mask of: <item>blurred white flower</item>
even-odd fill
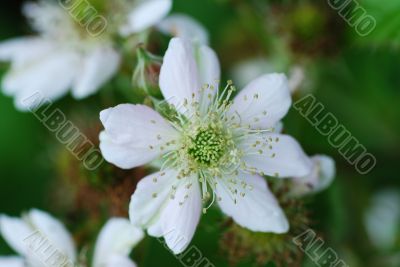
[[[198,22],[191,17],[183,14],[174,14],[169,16],[160,22],[157,27],[160,31],[166,34],[170,34],[173,36],[188,40],[197,43],[207,45],[209,41],[208,31]]]
[[[128,12],[127,19],[126,23],[120,27],[120,33],[123,35],[127,35],[137,33],[145,30],[152,26],[156,26],[169,12],[172,7],[172,0],[134,0],[133,3],[133,8]],[[129,5],[127,8],[129,9]]]
[[[24,241],[35,232],[39,231],[56,247],[69,258],[72,262],[76,262],[76,253],[74,244],[72,238],[63,224],[48,214],[38,210],[34,209],[21,217],[23,218],[15,218],[4,215],[0,215],[0,233],[4,239],[13,250],[19,254],[19,257],[0,257],[0,267],[11,267],[5,263],[10,263],[14,266],[46,267],[45,266]]]
[[[31,108],[22,101],[39,92],[43,98],[55,100],[63,96],[71,89],[72,95],[77,99],[82,99],[94,93],[117,72],[121,58],[119,52],[114,46],[112,39],[114,25],[106,25],[108,28],[98,36],[93,36],[87,28],[81,27],[70,12],[56,3],[48,1],[41,1],[37,3],[29,3],[24,6],[23,12],[31,21],[32,26],[39,34],[38,36],[17,38],[0,43],[0,61],[11,61],[11,70],[5,75],[2,85],[4,93],[14,97],[16,107],[22,111]],[[172,5],[172,0],[148,0],[146,1],[136,1],[134,7],[127,15],[127,21],[122,28],[125,34],[132,33],[137,33],[159,22],[168,12]]]
[[[234,77],[235,84],[241,87],[248,83],[250,81],[265,73],[273,72],[272,71],[277,68],[278,64],[273,60],[269,60],[262,58],[254,58],[239,63],[232,68],[231,73],[232,77]],[[289,70],[288,77],[288,86],[291,93],[295,92],[300,88],[303,83],[305,79],[304,71],[301,66],[294,66]]]
[[[384,250],[389,250],[394,248],[396,241],[400,240],[400,192],[393,189],[386,189],[377,193],[373,196],[364,218],[367,233],[372,243],[378,248]]]
[[[244,60],[233,66],[231,73],[234,83],[240,88],[244,86],[248,83],[261,75],[265,73],[269,73],[274,71],[274,66],[271,62],[266,59],[262,58],[251,58],[253,59]]]
[[[295,66],[290,70],[289,75],[289,87],[292,94],[296,92],[302,85],[305,80],[305,78],[304,69],[300,66]]]
[[[133,261],[128,257],[134,247],[143,239],[144,235],[142,230],[132,225],[128,219],[122,218],[110,218],[102,229],[97,239],[95,247],[92,267],[132,267],[136,266]]]
[[[45,259],[41,258],[31,249],[26,241],[34,233],[39,231],[41,235],[48,240],[51,245],[67,257],[69,262],[76,263],[76,249],[72,238],[63,224],[49,214],[39,210],[34,209],[20,218],[11,217],[4,215],[0,215],[0,233],[9,246],[17,252],[20,256],[6,256],[0,257],[0,267],[46,267],[45,260],[52,255],[48,255]],[[95,246],[95,252],[92,267],[134,267],[135,265],[128,256],[132,249],[143,237],[143,232],[139,229],[133,226],[127,219],[117,218],[111,218],[103,228],[100,233]],[[52,253],[55,250],[48,250]]]
[[[291,100],[286,78],[281,74],[263,75],[250,83],[231,102],[230,97],[233,92],[233,86],[229,83],[221,93],[213,86],[220,77],[220,67],[216,54],[208,46],[195,46],[195,52],[191,43],[178,38],[173,38],[165,55],[160,75],[160,87],[166,101],[178,111],[173,118],[166,119],[148,106],[125,104],[102,111],[100,117],[105,129],[100,136],[100,147],[105,159],[123,169],[133,168],[148,163],[162,155],[164,162],[162,170],[146,177],[140,181],[130,203],[130,219],[136,225],[147,229],[150,235],[165,238],[166,243],[173,252],[178,254],[188,246],[195,232],[202,210],[202,203],[209,204],[204,213],[216,199],[223,212],[230,216],[240,225],[254,231],[283,233],[288,230],[288,222],[276,199],[270,191],[262,175],[285,177],[303,176],[311,172],[311,163],[297,142],[291,137],[273,132],[273,127],[284,117],[291,105]]]
[[[292,185],[291,192],[293,195],[300,196],[307,195],[307,194],[320,192],[330,186],[335,176],[335,164],[334,160],[330,157],[325,155],[315,155],[310,158],[313,165],[311,173],[305,176],[299,177],[294,177],[292,180]]]

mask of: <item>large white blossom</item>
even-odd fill
[[[127,1],[116,1],[126,7],[128,12],[112,14],[117,18],[116,21],[108,21],[104,32],[96,36],[81,25],[72,11],[65,9],[55,2],[43,1],[36,3],[29,3],[24,6],[24,14],[30,19],[32,26],[39,34],[35,36],[16,38],[0,43],[0,61],[11,61],[11,69],[4,77],[2,87],[4,93],[14,97],[16,107],[21,110],[26,110],[31,107],[23,101],[38,92],[45,98],[55,100],[66,94],[71,89],[72,96],[79,100],[94,93],[117,72],[121,58],[119,51],[114,47],[113,35],[119,32],[125,35],[137,33],[157,24],[169,12],[173,0],[136,0],[131,4]]]
[[[48,266],[45,261],[52,255],[47,255],[42,251],[36,252],[38,244],[29,244],[30,237],[36,233],[40,234],[45,240],[48,240],[47,246],[52,245],[52,247],[47,250],[52,252],[57,250],[67,257],[69,263],[76,264],[77,256],[76,248],[72,238],[67,230],[62,223],[47,213],[36,209],[33,209],[19,218],[11,217],[4,215],[0,215],[0,231],[1,235],[11,248],[20,255],[16,256],[0,256],[0,267],[44,267]],[[129,258],[129,254],[134,246],[143,238],[143,232],[139,229],[133,226],[127,219],[119,218],[111,218],[102,229],[96,241],[92,266],[95,267],[135,267],[134,262]],[[31,249],[33,245],[36,249]]]
[[[174,253],[180,253],[188,246],[194,234],[202,212],[216,201],[224,213],[231,217],[240,225],[254,231],[281,233],[288,231],[289,225],[284,214],[262,175],[282,177],[305,176],[311,171],[312,164],[299,145],[292,137],[274,132],[274,128],[285,115],[291,106],[291,99],[286,78],[283,74],[269,74],[261,76],[250,83],[231,101],[234,89],[230,82],[220,93],[215,86],[220,76],[220,67],[216,54],[207,46],[192,46],[191,43],[175,37],[170,43],[160,73],[160,88],[167,102],[176,112],[174,116],[164,117],[149,107],[142,105],[124,104],[102,111],[100,117],[105,129],[100,135],[100,147],[106,160],[124,169],[134,168],[161,157],[165,161],[161,170],[142,179],[139,183],[132,197],[130,205],[130,218],[133,223],[146,229],[150,235],[165,238],[167,244]]]

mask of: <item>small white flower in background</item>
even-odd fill
[[[155,26],[168,14],[172,7],[172,0],[134,0],[132,9],[129,8],[129,2],[131,1],[127,0],[125,4],[130,11],[128,12],[127,17],[126,23],[120,27],[120,34],[125,35],[135,34],[143,31],[153,26]]]
[[[335,164],[334,160],[330,157],[325,155],[315,155],[310,158],[313,165],[311,173],[305,176],[301,177],[296,177],[292,179],[292,185],[291,192],[293,195],[300,196],[307,195],[307,194],[320,192],[330,186],[335,176]]]
[[[272,72],[279,64],[274,62],[273,60],[269,60],[262,58],[254,58],[239,63],[232,68],[231,73],[232,77],[234,77],[234,82],[239,86],[243,86],[252,80],[256,78],[264,73]],[[294,66],[289,70],[288,77],[288,86],[292,94],[296,92],[303,84],[305,80],[304,69],[300,66]]]
[[[295,66],[290,70],[289,75],[289,87],[292,94],[299,90],[305,81],[305,76],[304,69],[300,66]]]
[[[21,110],[26,110],[30,108],[23,101],[37,92],[41,93],[42,97],[55,100],[63,96],[71,89],[72,95],[77,99],[82,99],[96,92],[102,85],[113,77],[118,69],[121,58],[119,52],[114,46],[112,37],[114,25],[107,25],[106,31],[95,37],[90,35],[73,17],[68,11],[56,3],[48,1],[41,1],[37,3],[29,3],[24,6],[23,12],[31,21],[32,26],[39,34],[38,36],[17,38],[0,43],[0,61],[11,61],[11,70],[5,75],[2,85],[4,93],[14,97],[16,107]],[[136,1],[131,11],[127,15],[126,22],[122,28],[125,34],[138,33],[158,23],[169,11],[172,4],[172,0],[148,0],[144,1]]]
[[[233,78],[234,83],[241,88],[254,79],[265,73],[273,72],[275,68],[273,63],[262,57],[258,58],[253,58],[246,60],[240,62],[234,65],[231,70],[230,73]]]
[[[9,246],[17,252],[20,256],[0,256],[0,267],[44,267],[48,266],[44,262],[47,258],[41,258],[31,249],[26,241],[33,234],[38,231],[45,238],[59,251],[65,255],[70,263],[76,263],[77,255],[75,246],[72,237],[62,223],[47,213],[34,209],[20,218],[11,217],[4,215],[0,215],[0,233]],[[134,246],[143,238],[143,232],[139,229],[133,226],[127,219],[117,218],[112,218],[106,224],[101,231],[96,243],[92,267],[133,267],[137,266],[129,259],[129,254]],[[41,250],[40,255],[45,256]]]
[[[136,267],[135,263],[128,257],[134,247],[143,239],[144,235],[142,230],[132,225],[128,219],[122,218],[110,218],[102,229],[97,239],[94,252],[92,267]]]
[[[198,22],[191,17],[183,14],[172,14],[160,22],[157,27],[160,31],[166,34],[170,34],[173,36],[188,40],[197,43],[207,45],[209,41],[208,31]]]
[[[160,88],[167,102],[177,110],[174,118],[166,119],[148,106],[125,104],[102,111],[100,117],[105,129],[100,135],[100,147],[106,160],[124,169],[133,168],[147,163],[161,156],[164,161],[162,170],[146,177],[140,181],[130,203],[130,219],[136,225],[147,229],[150,235],[165,238],[167,244],[174,253],[180,253],[188,246],[195,232],[202,210],[205,211],[216,199],[223,212],[230,216],[240,225],[254,231],[281,233],[288,231],[288,222],[276,199],[270,191],[262,175],[282,177],[305,176],[311,171],[311,163],[297,142],[290,136],[274,133],[274,127],[285,115],[292,104],[286,78],[281,74],[264,75],[251,82],[237,95],[232,103],[230,99],[234,89],[229,82],[221,94],[213,85],[220,76],[220,69],[218,59],[214,52],[208,46],[196,46],[196,52],[190,43],[175,37],[170,43],[160,73]]]
[[[386,189],[380,191],[374,195],[364,217],[364,221],[367,233],[373,245],[382,250],[388,250],[393,249],[395,245],[400,239],[400,192],[393,189]]]
[[[72,262],[76,262],[76,250],[72,238],[63,224],[48,214],[38,210],[34,209],[20,218],[9,217],[5,215],[0,215],[0,234],[12,249],[19,254],[19,257],[0,257],[0,267],[10,267],[7,263],[12,264],[11,266],[18,266],[40,267],[45,266],[24,241],[36,231],[40,231],[50,242],[67,256]]]

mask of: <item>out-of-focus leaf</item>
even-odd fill
[[[361,7],[366,11],[365,15],[370,15],[375,19],[376,23],[376,27],[372,31],[372,32],[365,36],[360,36],[356,35],[356,41],[361,44],[398,48],[400,47],[400,1],[394,0],[387,0],[383,1],[377,0],[364,0],[359,2]]]

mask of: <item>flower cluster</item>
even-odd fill
[[[166,17],[172,6],[172,0],[138,0],[92,1],[93,7],[103,14],[108,24],[103,34],[91,35],[71,13],[79,8],[80,1],[72,0],[70,8],[45,0],[25,5],[24,12],[37,32],[36,36],[18,38],[0,43],[0,60],[11,62],[10,70],[4,76],[2,87],[4,93],[14,97],[16,107],[21,110],[31,109],[24,100],[39,92],[45,99],[57,100],[70,91],[75,99],[82,99],[94,94],[114,77],[127,70],[133,74],[133,83],[142,87],[145,95],[144,100],[110,107],[100,112],[100,120],[104,128],[99,135],[99,146],[105,160],[122,169],[131,169],[146,165],[157,166],[157,170],[141,179],[133,193],[129,206],[129,219],[113,218],[106,223],[98,237],[91,266],[98,267],[108,266],[129,267],[136,266],[128,256],[134,246],[142,239],[144,229],[151,236],[164,238],[168,247],[176,254],[182,253],[189,245],[194,235],[202,214],[215,204],[239,226],[255,235],[259,232],[274,235],[288,233],[290,223],[266,179],[277,181],[287,178],[291,181],[287,195],[294,198],[323,190],[332,182],[335,171],[334,161],[325,155],[307,156],[297,141],[289,135],[283,133],[283,120],[292,105],[291,92],[298,87],[304,77],[302,70],[288,81],[284,73],[263,73],[238,90],[231,81],[221,82],[220,62],[215,52],[208,46],[209,36],[200,24],[186,15],[177,14]],[[19,218],[0,216],[0,231],[5,240],[21,256],[15,257],[0,257],[0,266],[45,266],[44,262],[22,241],[38,230],[72,262],[90,266],[78,257],[73,239],[62,224],[48,214],[37,210],[32,210]],[[162,60],[148,51],[150,29],[172,38]],[[152,70],[157,77],[159,91],[152,95],[147,88],[145,70],[148,58],[158,61],[160,68]],[[133,67],[132,61],[136,61],[138,69],[123,68],[124,63]],[[130,94],[129,85],[123,93]]]
[[[78,259],[76,248],[71,236],[62,223],[47,213],[36,209],[33,209],[19,218],[10,217],[5,215],[0,215],[0,231],[1,235],[19,256],[14,256],[0,257],[0,267],[44,267],[51,263],[55,266],[74,266]],[[90,266],[95,267],[109,266],[110,267],[132,267],[136,265],[128,257],[132,249],[143,237],[143,232],[139,229],[130,224],[128,220],[123,218],[111,218],[102,229],[97,239],[94,249],[94,255],[92,263]],[[82,263],[83,266],[89,266],[88,264]]]

